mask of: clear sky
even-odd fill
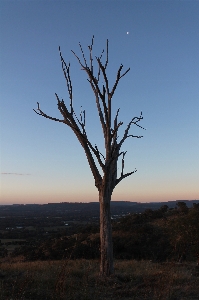
[[[121,150],[127,150],[125,166],[125,171],[129,172],[136,168],[137,172],[120,183],[113,193],[112,200],[137,201],[141,202],[192,199],[199,199],[199,1],[122,1],[112,0],[48,1],[18,1],[0,0],[0,152],[0,204],[61,202],[68,201],[98,201],[98,193],[83,150],[70,128],[63,124],[48,120],[34,113],[33,108],[37,108],[36,102],[40,102],[40,108],[50,116],[60,117],[55,96],[55,92],[69,104],[69,100],[59,57],[58,46],[61,46],[62,53],[66,61],[71,63],[71,74],[73,85],[74,105],[78,115],[82,105],[86,112],[86,128],[91,141],[103,151],[102,133],[95,104],[95,99],[84,72],[80,70],[78,63],[71,50],[80,55],[79,41],[86,53],[94,33],[94,54],[98,56],[106,45],[106,39],[109,39],[109,81],[111,86],[115,80],[117,70],[122,62],[124,69],[131,68],[130,72],[121,80],[113,99],[113,108],[115,112],[120,106],[120,118],[124,123],[120,135],[132,117],[139,116],[141,111],[144,118],[141,125],[148,130],[143,130],[132,127],[131,133],[145,135],[142,139],[129,138]],[[121,161],[117,166],[121,171]]]

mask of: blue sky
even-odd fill
[[[71,62],[71,76],[73,85],[74,105],[78,115],[82,106],[86,111],[86,128],[91,141],[103,151],[102,133],[95,104],[95,99],[84,72],[80,70],[78,63],[71,50],[80,55],[79,41],[87,54],[87,47],[91,42],[92,35],[94,35],[94,54],[98,56],[106,45],[106,39],[109,39],[109,67],[108,71],[110,87],[114,82],[117,70],[122,62],[124,70],[130,67],[130,71],[120,82],[113,99],[113,112],[120,108],[120,120],[124,122],[121,133],[132,117],[139,116],[141,110],[144,118],[141,125],[147,129],[146,131],[132,127],[130,133],[145,135],[142,139],[128,139],[121,150],[127,150],[125,171],[129,172],[137,168],[137,172],[120,183],[113,193],[112,200],[120,200],[146,202],[151,201],[164,201],[184,199],[199,199],[199,23],[199,1],[64,1],[2,1],[0,3],[0,178],[0,204],[27,203],[40,203],[70,201],[98,201],[98,193],[83,150],[71,130],[65,125],[45,119],[34,113],[33,108],[37,108],[36,102],[40,103],[41,109],[51,116],[60,117],[55,96],[55,92],[69,104],[66,86],[62,72],[58,49],[59,45],[66,62]],[[118,165],[120,171],[121,161]]]

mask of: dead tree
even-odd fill
[[[111,196],[116,185],[125,178],[136,172],[136,169],[128,173],[124,173],[124,161],[126,153],[121,148],[126,139],[130,137],[141,138],[142,136],[128,134],[132,124],[142,128],[138,123],[143,119],[142,112],[139,117],[133,117],[128,124],[120,140],[118,137],[118,132],[123,123],[118,121],[119,108],[113,120],[112,119],[112,99],[119,82],[121,78],[125,76],[129,72],[130,68],[122,74],[123,65],[121,64],[117,72],[115,83],[110,90],[107,74],[108,58],[109,60],[108,49],[108,39],[106,46],[106,54],[105,63],[102,62],[103,51],[99,57],[95,57],[97,65],[97,71],[94,75],[93,52],[94,35],[91,44],[88,48],[89,50],[89,61],[86,60],[81,44],[79,43],[80,49],[82,56],[82,60],[72,51],[81,66],[81,69],[85,71],[94,94],[100,121],[102,128],[105,144],[105,152],[104,156],[99,150],[98,147],[90,142],[87,136],[85,122],[85,110],[81,112],[79,118],[74,110],[72,84],[70,73],[70,63],[66,64],[59,47],[60,57],[63,71],[67,86],[70,102],[70,107],[67,107],[63,99],[61,100],[55,92],[59,111],[63,117],[62,119],[55,118],[48,115],[41,110],[37,101],[38,108],[34,111],[38,114],[48,119],[66,124],[72,129],[84,150],[99,193],[100,213],[100,234],[101,252],[100,275],[110,276],[114,272],[113,263],[113,257],[112,236],[111,219],[110,206]],[[117,164],[120,156],[122,159],[121,174],[117,174]],[[100,173],[96,164],[95,159],[97,160],[102,172]],[[104,79],[104,83],[100,88],[100,79]]]

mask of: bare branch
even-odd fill
[[[68,91],[69,97],[71,101],[70,103],[71,109],[71,115],[73,112],[73,101],[72,84],[70,74],[70,63],[67,65],[62,55],[61,50],[59,45],[60,60],[61,59],[63,74],[64,72],[64,78],[65,76]]]
[[[126,150],[125,152],[123,152],[122,162],[122,166],[121,177],[123,176],[124,166],[124,158],[127,152]]]
[[[85,56],[81,45],[79,42],[79,44],[82,54],[86,68],[88,68],[86,58],[85,60]]]
[[[89,68],[86,61],[83,50],[80,43],[80,48],[82,53],[85,64],[86,65],[83,65],[80,59],[73,50],[72,53],[74,54],[82,68],[87,74],[89,78],[88,80],[94,92],[96,98],[96,102],[100,118],[100,120],[103,130],[104,134],[104,138],[106,136],[105,134],[106,130],[105,128],[106,124],[110,123],[108,116],[108,110],[105,99],[105,91],[103,87],[103,95],[100,89],[98,84],[99,78],[99,72],[98,75],[98,79],[94,76],[93,71],[93,66],[92,51],[94,36],[92,40],[91,46],[89,46],[91,65],[91,67]],[[108,81],[106,77],[106,73],[104,71],[104,78],[106,83],[107,93],[108,95],[109,91],[108,86]],[[101,63],[100,59],[102,55],[98,59],[99,70],[105,69]],[[103,115],[101,107],[99,100],[99,96],[102,102],[104,115]],[[108,49],[107,51],[107,55],[106,66],[108,62]],[[107,43],[107,48],[108,46],[108,41]]]
[[[109,91],[108,80],[106,75],[105,68],[102,64],[99,58],[96,57],[98,63],[100,68],[102,71],[106,86],[106,91],[108,96],[109,95]]]
[[[75,126],[77,127],[77,125],[74,120],[71,112],[70,114],[65,104],[63,98],[61,102],[57,94],[55,92],[56,99],[57,97],[57,102],[58,108],[64,119],[64,121],[67,125],[71,127],[71,128]]]
[[[137,173],[137,169],[135,169],[135,170],[129,173],[124,174],[119,178],[116,180],[115,186],[125,178],[135,173],[136,171]]]
[[[126,138],[132,137],[137,138],[142,138],[143,136],[132,135],[128,135]]]
[[[82,134],[87,138],[85,127],[85,110],[82,111],[81,109],[80,114],[80,121],[75,112],[73,112],[73,113],[77,121],[81,127],[82,129]],[[82,109],[82,106],[81,107]]]
[[[105,161],[105,156],[99,151],[97,145],[95,145],[95,148],[96,150],[103,158]]]
[[[87,137],[85,128],[85,124],[79,120],[75,112],[73,113],[77,121],[81,127],[82,129],[82,133],[80,129],[80,131],[83,135]],[[80,120],[81,118],[81,112],[80,114]]]
[[[92,88],[96,98],[96,103],[100,119],[101,124],[103,131],[104,137],[105,139],[106,133],[106,128],[105,119],[102,112],[99,100],[99,95],[92,81],[88,80],[91,85]]]
[[[37,112],[34,108],[33,111],[37,114],[42,116],[51,120],[60,122],[65,123],[65,122],[66,121],[62,120],[49,116],[39,109],[37,109]]]
[[[101,121],[102,119],[100,118],[101,124],[104,124],[102,127],[106,124],[108,124],[108,110],[107,105],[105,99],[105,90],[103,86],[103,95],[101,92],[97,81],[93,74],[87,70],[86,70],[89,77],[89,80],[88,80],[91,85],[92,88],[96,97],[96,101],[98,109],[99,112],[99,106],[100,108],[100,112],[102,112],[99,100],[99,96],[102,102],[104,113],[104,117],[103,114],[100,116],[103,116],[103,121]],[[104,129],[104,127],[103,130],[105,133]]]
[[[120,79],[127,74],[128,71],[129,73],[130,68],[128,69],[127,70],[123,75],[120,75],[121,71],[123,67],[122,63],[118,70],[117,75],[116,81],[112,89],[111,93],[110,94],[112,98],[117,86]]]
[[[111,138],[112,140],[112,144],[111,148],[112,156],[117,146],[118,131],[119,127],[124,123],[122,122],[121,121],[118,125],[118,119],[117,121],[118,117],[120,108],[119,110],[118,108],[114,121],[114,130],[112,130]]]
[[[93,176],[95,180],[95,185],[99,191],[102,183],[102,178],[96,165],[92,155],[90,151],[89,144],[88,145],[87,141],[84,136],[81,138],[82,135],[78,135],[76,134],[77,137],[85,152],[86,156],[88,160],[89,165],[91,169]]]
[[[121,123],[117,124],[116,128],[113,130],[112,131],[112,135],[111,136],[112,138],[117,137],[117,134],[116,134],[120,126],[123,125],[123,122],[119,122]]]
[[[99,163],[99,164],[101,167],[104,173],[105,171],[105,165],[102,161],[100,155],[102,155],[104,157],[99,151],[96,145],[95,144],[95,149],[90,142],[87,138],[88,137],[83,136],[83,137],[86,141],[86,142],[92,151],[95,155]]]
[[[80,59],[75,53],[72,49],[71,51],[77,59],[83,70],[85,70],[86,69],[83,64],[82,64]]]
[[[128,137],[133,137],[140,138],[143,136],[138,136],[128,135],[129,130],[132,124],[133,124],[145,130],[145,128],[144,128],[138,124],[137,123],[141,121],[143,119],[142,114],[142,113],[141,111],[140,117],[134,117],[129,123],[124,133],[123,137],[119,143],[119,145],[118,143],[119,150],[121,146]]]
[[[70,113],[69,116],[71,118],[66,118],[63,120],[58,119],[47,115],[42,111],[39,109],[39,112],[33,109],[37,114],[42,116],[51,120],[60,122],[65,123],[73,130],[81,144],[84,149],[89,162],[89,164],[90,164],[92,160],[92,165],[90,165],[92,172],[95,179],[96,181],[96,174],[98,174],[97,176],[101,178],[101,176],[98,171],[91,154],[89,148],[90,148],[95,155],[103,171],[105,171],[105,166],[101,160],[100,155],[101,154],[98,149],[95,149],[89,141],[86,135],[86,131],[84,130],[82,134],[74,119],[72,115]],[[63,102],[59,100],[59,98],[58,97],[59,105],[63,104]],[[82,125],[81,122],[77,121]],[[39,107],[39,103],[36,104],[38,104],[38,108]],[[95,173],[95,177],[94,175]]]
[[[101,70],[99,65],[98,63],[98,68],[99,66],[98,70],[97,79],[99,83],[100,75],[101,72],[99,71]],[[103,49],[101,54],[99,58],[101,60],[102,57],[104,52],[104,49]]]
[[[107,50],[106,62],[104,67],[106,70],[106,68],[108,64],[108,38],[107,40],[107,46],[106,50]]]
[[[99,58],[101,60],[102,57],[104,52],[104,49],[103,49],[101,54]]]
[[[94,34],[92,38],[91,44],[92,45],[88,46],[90,54],[90,69],[93,74],[93,63],[92,52],[94,41]]]
[[[93,82],[93,84],[99,95],[102,101],[103,99],[104,98],[102,93],[101,92],[98,84],[98,80],[95,78],[93,74],[90,70],[91,69],[88,69],[84,68],[85,72],[86,71],[89,78],[88,80],[91,85],[91,82]]]
[[[120,79],[127,74],[130,70],[130,68],[128,68],[124,74],[120,76]]]

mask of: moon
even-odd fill
[[[129,31],[127,31],[127,36],[129,33]]]

